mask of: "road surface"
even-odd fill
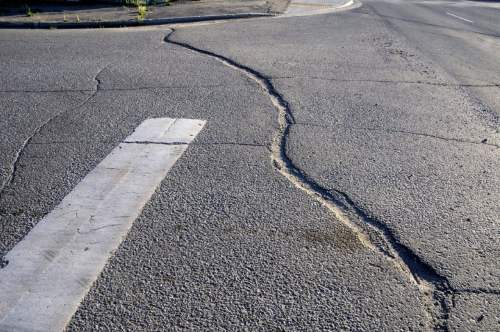
[[[0,30],[0,119],[0,248],[3,270],[9,269],[8,253],[126,138],[147,118],[203,119],[207,123],[158,186],[96,280],[85,280],[91,287],[72,317],[63,317],[68,331],[123,330],[412,330],[491,331],[500,329],[500,227],[500,128],[500,5],[494,2],[464,1],[364,1],[358,8],[329,14],[149,28],[89,30]]]

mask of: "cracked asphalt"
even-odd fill
[[[67,331],[150,330],[397,330],[494,331],[500,329],[500,242],[500,167],[499,148],[500,82],[498,6],[494,3],[461,1],[437,2],[365,1],[359,9],[323,15],[253,20],[153,28],[66,31],[0,30],[0,139],[0,254],[5,254],[88,173],[143,120],[153,117],[203,118],[208,123],[170,171],[68,324]],[[447,12],[469,19],[472,23],[455,18]]]

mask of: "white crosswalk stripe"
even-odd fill
[[[204,126],[205,121],[199,120],[160,118],[145,120],[126,140],[120,144],[66,196],[58,206],[35,226],[28,235],[7,254],[8,265],[0,271],[0,331],[62,331],[113,252],[123,240],[132,224],[169,170]]]

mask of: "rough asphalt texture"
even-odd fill
[[[288,103],[295,119],[287,140],[286,153],[296,166],[325,190],[345,193],[361,211],[382,223],[393,237],[411,250],[447,284],[451,303],[440,311],[439,323],[431,319],[436,308],[411,278],[386,257],[362,245],[353,232],[321,206],[279,174],[270,161],[270,145],[278,126],[276,110],[263,90],[249,78],[210,57],[164,41],[169,29],[74,31],[0,31],[1,109],[1,182],[8,181],[0,196],[0,251],[7,252],[103,158],[145,118],[163,116],[208,119],[207,126],[172,169],[76,313],[67,330],[350,330],[418,330],[438,328],[493,331],[498,329],[500,308],[499,223],[500,176],[498,101],[500,64],[495,60],[500,27],[492,17],[499,10],[478,5],[436,5],[412,3],[368,2],[354,11],[319,16],[236,22],[177,29],[169,38],[217,54],[264,74]],[[474,26],[445,15],[446,10],[479,22]]]

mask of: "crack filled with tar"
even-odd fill
[[[241,73],[257,83],[273,104],[278,113],[279,126],[274,136],[271,148],[271,160],[275,169],[293,184],[330,211],[335,218],[349,228],[357,237],[360,242],[368,248],[377,252],[393,263],[403,275],[416,285],[420,292],[424,301],[424,306],[429,316],[431,328],[437,331],[449,331],[448,321],[455,296],[458,292],[451,286],[448,280],[410,248],[403,244],[394,233],[384,222],[377,218],[361,207],[346,193],[336,189],[326,189],[319,184],[302,170],[296,166],[287,154],[286,146],[291,126],[296,123],[288,103],[282,95],[277,91],[272,83],[271,79],[258,71],[224,56],[207,50],[201,49],[184,42],[176,41],[171,38],[176,30],[172,30],[165,38],[165,42],[211,58]]]
[[[186,145],[202,146],[223,145],[235,146],[250,147],[260,147],[267,148],[270,146],[263,144],[246,143],[232,142],[205,142],[207,143],[199,142],[200,143],[195,142],[191,143],[183,142],[167,142],[145,141],[125,141],[120,144],[142,144],[146,145],[150,144],[157,145],[169,145],[173,146]]]
[[[223,87],[228,85],[222,84],[182,85],[169,85],[161,86],[163,85],[153,86],[124,87],[118,87],[102,88],[99,81],[95,79],[98,83],[99,91],[108,91],[113,92],[130,91],[154,90],[183,89],[196,87],[199,88],[206,88]],[[0,93],[26,93],[41,94],[52,93],[56,94],[61,93],[90,92],[95,93],[97,89],[60,89],[40,90],[0,90]]]
[[[344,126],[346,129],[371,131],[387,133],[409,135],[418,136],[436,139],[449,142],[453,142],[466,144],[483,145],[500,148],[500,145],[493,143],[489,142],[487,138],[480,141],[477,141],[464,139],[449,137],[440,136],[426,133],[410,131],[395,129],[382,128],[364,127]],[[293,125],[311,126],[314,127],[327,128],[331,128],[331,126],[324,125],[311,123],[298,122]]]
[[[14,180],[16,175],[19,162],[27,147],[31,142],[35,136],[41,132],[46,126],[50,124],[53,120],[67,112],[71,111],[76,110],[82,107],[92,100],[100,89],[101,82],[98,77],[109,65],[107,65],[100,70],[94,77],[97,84],[95,90],[81,103],[75,107],[70,109],[64,109],[58,112],[54,115],[49,118],[41,124],[33,131],[31,135],[24,140],[20,147],[16,152],[13,160],[9,167],[9,172],[6,178],[3,182],[0,188],[0,200],[8,187],[12,184]]]
[[[419,80],[414,81],[400,80],[386,80],[364,79],[344,79],[327,77],[313,76],[273,76],[272,79],[307,79],[325,81],[339,82],[354,83],[374,83],[397,84],[406,84],[425,85],[447,87],[459,87],[492,88],[500,88],[500,83],[488,83],[484,84],[462,83],[438,82],[431,82]]]

